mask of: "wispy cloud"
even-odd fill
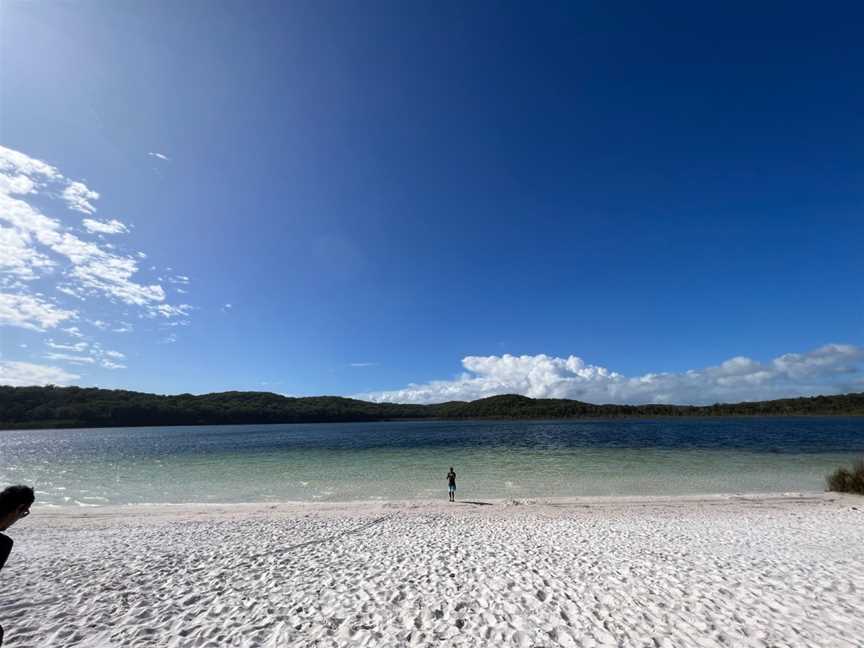
[[[568,398],[594,403],[658,403],[699,404],[758,400],[853,391],[862,386],[864,348],[843,344],[829,344],[805,353],[788,353],[766,362],[761,362],[742,356],[734,357],[718,365],[679,373],[651,373],[630,377],[600,366],[590,365],[574,355],[566,358],[538,355],[468,356],[462,362],[465,372],[453,380],[443,380],[422,384],[412,384],[403,389],[362,394],[357,397],[383,402],[430,403],[452,400],[473,400],[490,396],[511,393],[537,398]]]
[[[66,177],[56,167],[0,145],[0,326],[11,326],[42,332],[53,329],[62,330],[71,336],[88,339],[100,330],[106,333],[132,331],[132,324],[107,317],[112,311],[126,318],[135,313],[140,317],[187,322],[192,309],[189,304],[172,303],[162,285],[153,281],[142,281],[138,263],[147,256],[142,252],[124,252],[121,238],[115,243],[106,243],[103,236],[129,234],[129,227],[117,219],[98,219],[94,217],[100,194],[83,183]],[[52,360],[100,365],[117,369],[117,362],[101,356],[91,347],[93,363],[56,355]],[[66,209],[87,215],[77,228],[77,217],[61,219]],[[189,283],[185,275],[175,275],[176,283]],[[87,317],[94,307],[99,309],[99,318]],[[86,333],[79,327],[93,327]]]
[[[81,376],[57,367],[47,366],[28,362],[10,361],[0,361],[0,384],[13,386],[56,385],[67,385],[78,380]]]
[[[52,351],[45,353],[43,357],[50,360],[79,365],[97,365],[107,369],[121,369],[127,366],[116,361],[125,359],[125,353],[113,350],[107,350],[98,342],[86,342],[82,341],[70,344],[58,343],[50,339],[45,342]]]
[[[148,156],[156,158],[165,161],[169,161],[170,159],[169,157],[161,153],[155,152],[148,152]]]
[[[72,344],[63,344],[57,343],[52,340],[48,340],[45,345],[50,348],[62,351],[68,351],[80,353],[86,350],[89,345],[87,342],[80,342]]]
[[[3,229],[3,240],[11,243],[4,248],[0,269],[10,268],[17,277],[39,277],[63,263],[57,285],[65,293],[81,297],[102,296],[141,308],[150,316],[174,317],[188,314],[188,306],[167,304],[165,292],[161,285],[141,283],[134,278],[138,271],[138,256],[117,253],[111,247],[98,241],[81,239],[56,218],[47,216],[25,199],[42,193],[46,198],[54,194],[54,184],[64,186],[63,197],[72,209],[90,214],[96,211],[91,201],[99,196],[80,182],[68,181],[56,168],[5,147],[0,148],[0,219],[8,224]],[[92,233],[124,234],[129,229],[119,220],[100,221],[85,217],[84,226]]]
[[[83,218],[81,222],[88,232],[106,234],[123,234],[129,231],[126,225],[118,220],[114,219],[103,221],[87,218]]]
[[[49,274],[56,264],[46,255],[34,248],[32,236],[27,232],[15,228],[0,226],[0,270],[7,275],[23,281],[32,281],[45,274]]]
[[[71,336],[76,338],[80,338],[84,337],[79,328],[75,326],[71,327],[63,328],[61,330]]]
[[[74,364],[95,364],[96,360],[90,356],[78,356],[62,353],[51,352],[44,355],[45,358],[51,360],[68,362]]]
[[[356,368],[360,368],[378,366],[379,363],[373,362],[355,362],[349,364],[349,367]]]
[[[0,293],[0,326],[12,326],[41,332],[56,327],[62,322],[76,317],[76,311],[61,308],[37,295],[32,295],[24,293],[16,294]]]
[[[63,191],[63,197],[66,201],[69,208],[86,214],[93,214],[96,210],[91,201],[95,201],[100,197],[99,193],[89,189],[84,183],[76,181],[70,181]]]

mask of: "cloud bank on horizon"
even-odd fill
[[[8,349],[4,347],[0,367],[0,385],[67,384],[80,379],[79,368],[124,369],[124,353],[106,348],[97,336],[133,331],[129,319],[138,318],[185,323],[191,310],[190,304],[171,304],[161,283],[139,280],[139,262],[147,254],[127,252],[118,237],[130,233],[130,227],[116,218],[102,219],[95,217],[100,194],[80,181],[67,178],[56,167],[15,150],[0,146],[0,328],[12,327],[46,335],[43,350],[21,346],[28,359],[8,359]],[[33,360],[48,360],[71,368],[48,365]]]
[[[572,355],[566,358],[538,355],[467,356],[462,361],[465,372],[454,379],[434,381],[424,384],[412,384],[402,389],[361,394],[355,397],[378,402],[407,403],[435,403],[456,400],[471,400],[505,394],[518,394],[534,398],[574,399],[592,403],[637,404],[699,404],[767,400],[779,398],[864,391],[864,348],[845,344],[829,344],[805,353],[788,353],[763,363],[744,356],[733,357],[718,365],[679,373],[648,373],[641,376],[629,377],[600,366],[586,364],[582,358]]]

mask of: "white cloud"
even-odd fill
[[[38,331],[42,331],[55,327],[65,320],[76,317],[75,311],[63,309],[37,296],[21,294],[0,293],[0,325],[13,326]]]
[[[46,247],[56,240],[62,227],[60,222],[56,219],[47,217],[23,200],[16,198],[10,193],[0,191],[0,219],[4,220],[26,240],[34,245],[38,243]]]
[[[85,241],[74,235],[69,233],[53,234],[49,237],[49,244],[51,249],[55,252],[65,256],[76,266],[87,263],[94,259],[109,257],[112,255],[104,250],[95,242]]]
[[[861,360],[862,349],[851,345],[830,344],[805,354],[788,353],[773,360],[772,367],[777,371],[796,379],[806,378],[822,374],[832,374],[854,373],[856,369],[855,365]]]
[[[41,275],[49,272],[56,265],[51,259],[34,248],[31,235],[27,232],[11,227],[0,226],[0,273],[5,273],[26,281],[32,281]]]
[[[155,316],[159,315],[165,318],[170,318],[184,316],[188,315],[192,311],[192,306],[187,304],[181,304],[176,306],[165,304],[161,304],[151,309],[151,316]],[[189,321],[181,320],[173,325],[187,325]]]
[[[377,366],[379,364],[375,362],[355,362],[348,365],[353,368],[361,368]]]
[[[27,386],[52,384],[57,385],[67,385],[79,379],[79,375],[71,373],[61,368],[35,364],[27,362],[7,361],[0,361],[0,384],[12,386]]]
[[[169,317],[174,315],[177,307],[162,303],[166,296],[163,288],[157,284],[146,285],[133,281],[132,277],[137,270],[137,263],[131,258],[102,253],[82,258],[67,274],[82,287],[94,293],[117,299],[127,304],[143,307],[150,315],[160,314]]]
[[[41,161],[30,157],[15,150],[0,146],[0,172],[3,176],[16,178],[23,177],[32,183],[31,177],[38,177],[37,181],[54,180],[62,180],[62,176],[56,168]]]
[[[82,223],[86,230],[91,233],[112,234],[123,234],[129,231],[126,225],[118,220],[114,219],[103,221],[87,218],[83,218]]]
[[[46,345],[50,348],[62,351],[70,351],[80,353],[86,350],[89,345],[87,342],[80,342],[72,344],[64,344],[56,343],[52,340],[47,340]]]
[[[47,253],[52,253],[68,260],[56,285],[58,292],[83,299],[88,296],[99,295],[143,308],[149,316],[175,317],[188,314],[186,307],[167,304],[165,290],[159,284],[145,284],[135,280],[140,256],[129,256],[115,252],[113,246],[97,241],[87,241],[69,231],[58,219],[49,217],[24,200],[13,196],[36,194],[53,183],[67,181],[55,168],[17,152],[0,147],[0,219],[8,223],[0,233],[3,251],[0,255],[0,268],[24,280],[31,280],[44,275],[60,264]],[[98,198],[98,194],[79,182],[67,182],[62,195],[71,208],[91,215],[95,209],[90,201]],[[82,224],[92,234],[120,234],[128,232],[128,228],[118,220],[101,221],[85,217]],[[179,280],[189,280],[185,276],[178,275]]]
[[[88,214],[93,214],[96,210],[90,201],[98,200],[100,194],[91,190],[83,183],[76,181],[71,181],[66,187],[63,192],[63,197],[70,209]]]
[[[75,298],[79,300],[84,300],[85,298],[84,292],[74,286],[70,285],[60,285],[55,288],[58,292]]]
[[[31,178],[24,175],[0,173],[0,193],[11,195],[13,194],[22,195],[35,192],[37,184]],[[1,166],[3,161],[0,161]]]
[[[116,361],[126,358],[122,352],[111,350],[105,350],[99,342],[88,343],[83,341],[69,344],[58,343],[49,339],[45,345],[54,350],[44,355],[45,359],[81,365],[99,365],[104,368],[113,370],[126,368],[126,366]]]
[[[185,325],[192,308],[189,304],[172,304],[161,284],[140,280],[138,263],[147,256],[144,252],[123,252],[122,237],[117,244],[104,242],[103,235],[127,235],[130,229],[119,220],[92,218],[99,194],[80,181],[68,179],[53,166],[6,147],[0,147],[0,326],[14,326],[42,332],[74,319],[104,331],[129,332],[133,327],[126,322],[118,322],[111,317],[110,305],[114,304],[114,315],[128,319],[134,316],[128,307],[136,307],[140,316],[181,321]],[[67,209],[87,215],[80,231],[71,220]],[[83,337],[84,333],[76,327],[63,328],[70,336]],[[171,283],[186,284],[189,278],[178,274]],[[99,319],[91,317],[93,307],[99,308]],[[71,299],[77,300],[74,308],[67,305]],[[95,299],[105,300],[97,306]]]
[[[55,253],[66,257],[72,264],[72,270],[89,277],[108,275],[106,283],[97,282],[100,289],[129,303],[158,302],[166,299],[161,287],[141,286],[130,278],[138,270],[137,263],[133,258],[115,254],[109,246],[93,241],[85,241],[65,230],[60,220],[48,217],[23,200],[11,197],[17,193],[34,193],[47,182],[64,179],[56,169],[14,151],[0,147],[0,175],[8,180],[20,177],[29,169],[42,174],[36,178],[39,182],[31,180],[29,184],[13,181],[6,182],[7,191],[0,191],[0,219],[7,220],[15,234],[5,233],[10,247],[17,249],[30,245],[29,256],[38,255],[41,263],[28,262],[20,252],[11,260],[5,260],[4,264],[16,267],[40,265],[47,266],[50,261],[42,252],[31,250],[38,243]],[[128,231],[125,225],[118,220],[102,221],[86,218],[83,225],[91,232],[116,234]],[[91,198],[99,196],[81,183],[71,182],[63,192],[67,200]],[[92,208],[73,201],[83,211],[91,214]]]
[[[95,358],[88,356],[78,356],[62,353],[51,352],[45,354],[44,358],[51,360],[67,362],[75,364],[95,364]]]
[[[852,391],[861,383],[864,348],[848,345],[830,344],[802,354],[787,354],[763,363],[744,357],[734,357],[716,366],[679,373],[648,373],[641,376],[629,377],[600,366],[588,365],[580,357],[520,356],[470,356],[463,359],[464,374],[453,380],[443,380],[422,384],[412,384],[403,389],[362,394],[357,397],[383,402],[428,403],[456,400],[473,400],[495,395],[514,393],[536,398],[569,398],[594,403],[655,403],[700,404],[761,400]]]
[[[164,161],[169,161],[170,159],[165,155],[161,153],[155,152],[148,152],[148,156],[154,157]]]

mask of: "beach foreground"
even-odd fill
[[[864,631],[864,497],[788,493],[784,495],[468,502],[387,502],[365,503],[130,506],[108,508],[42,508],[12,530],[17,546],[4,572],[0,615],[9,647],[95,646],[385,646],[418,645],[475,646],[861,646]]]

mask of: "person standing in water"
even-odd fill
[[[455,502],[456,479],[456,475],[453,468],[451,466],[447,475],[449,500],[451,502]]]

